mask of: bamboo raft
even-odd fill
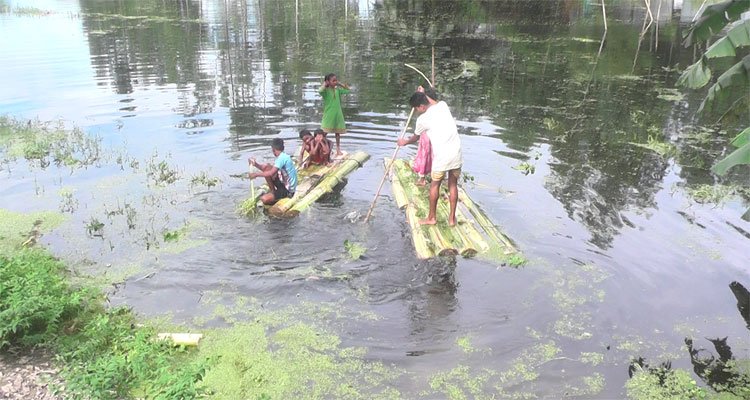
[[[516,265],[524,264],[525,260],[508,237],[501,233],[480,208],[472,201],[461,187],[458,188],[459,198],[456,213],[457,224],[452,227],[447,225],[449,210],[447,195],[443,192],[438,202],[437,213],[438,225],[419,225],[419,219],[426,218],[429,208],[428,191],[429,185],[422,187],[415,185],[417,177],[406,160],[400,159],[394,161],[390,176],[393,196],[399,208],[404,209],[412,234],[412,239],[417,255],[421,260],[439,256],[454,256],[459,254],[464,257],[481,257]],[[386,170],[391,160],[386,158],[385,163]]]
[[[370,155],[362,151],[344,155],[327,166],[317,165],[311,165],[303,169],[298,169],[298,184],[294,197],[281,199],[272,206],[266,206],[266,211],[276,217],[294,217],[324,195],[338,189],[346,183],[346,177],[354,170],[361,167],[369,159]],[[240,207],[240,212],[249,215],[255,211],[263,190],[256,190]]]

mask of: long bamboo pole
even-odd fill
[[[397,156],[399,150],[401,146],[397,144],[396,148],[391,159],[386,168],[386,170],[381,180],[378,188],[372,203],[364,220],[365,223],[369,222],[370,217],[373,211],[376,204],[377,199],[384,183],[386,179],[389,174],[393,164]],[[399,136],[399,139],[402,139],[408,127],[414,112],[414,108],[412,106],[410,113],[404,126]]]

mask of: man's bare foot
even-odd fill
[[[437,223],[436,219],[426,219],[422,220],[418,220],[420,221],[418,223],[421,225],[434,225]]]
[[[453,219],[449,219],[448,221],[448,225],[452,227],[456,225],[456,221],[454,217]]]
[[[339,157],[343,155],[343,153],[339,150],[336,151],[336,156]]]
[[[415,183],[415,185],[420,186],[425,186],[426,184],[426,183],[425,179],[418,179]]]

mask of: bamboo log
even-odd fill
[[[466,207],[474,218],[477,223],[485,232],[488,237],[499,245],[503,245],[506,249],[505,253],[508,254],[517,252],[517,250],[510,240],[498,230],[492,222],[486,217],[481,209],[475,204],[473,202],[463,190],[464,189],[459,188],[459,199]]]
[[[398,178],[394,176],[393,170],[390,171],[390,176],[392,187],[392,191],[393,195],[398,207],[402,208],[406,207],[409,201],[403,188]],[[386,157],[384,160],[384,166],[388,171],[388,164],[392,161]]]
[[[441,256],[454,255],[458,254],[460,248],[464,247],[462,241],[452,232],[450,227],[440,224],[428,226],[420,226],[417,219],[415,223],[418,229],[412,229],[413,236],[420,235],[426,235],[433,244],[436,249],[436,253]],[[416,220],[416,209],[422,210],[425,214],[429,206],[428,196],[423,188],[421,189],[415,185],[415,180],[416,176],[410,168],[408,162],[402,159],[394,161],[393,168],[395,175],[393,179],[398,181],[403,189],[409,201],[415,208],[414,217]],[[447,218],[447,212],[443,218]]]
[[[405,210],[407,220],[412,232],[412,239],[418,258],[423,259],[428,259],[434,257],[435,255],[433,248],[425,235],[421,231],[421,227],[418,223],[418,218],[416,212],[416,208],[414,204],[407,204]]]
[[[312,165],[304,169],[298,170],[298,179],[299,183],[294,196],[291,198],[282,199],[269,208],[269,214],[276,216],[282,216],[290,210],[297,202],[303,198],[313,189],[314,189],[324,176],[339,165],[339,163],[333,163],[327,166]]]
[[[458,248],[458,252],[464,257],[472,257],[476,255],[483,244],[488,248],[489,248],[485,241],[481,239],[481,235],[479,235],[479,240],[475,241],[473,237],[471,237],[470,232],[471,223],[457,208],[456,215],[456,225],[448,228],[458,239],[462,245]],[[445,215],[449,214],[449,205],[445,202],[439,202],[438,207]]]
[[[307,208],[315,201],[323,195],[333,190],[335,186],[344,181],[347,175],[364,164],[370,157],[367,153],[361,151],[351,155],[340,164],[337,168],[326,175],[309,193],[299,200],[289,209],[288,214],[295,215]]]
[[[171,340],[174,345],[193,346],[197,346],[203,335],[196,333],[158,333],[156,337],[160,340]]]

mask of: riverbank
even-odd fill
[[[62,386],[62,380],[59,375],[59,370],[53,366],[53,358],[49,353],[39,349],[34,349],[20,354],[5,353],[0,355],[0,399],[19,400],[33,399],[38,400],[56,400],[61,399],[51,387],[55,385]]]

